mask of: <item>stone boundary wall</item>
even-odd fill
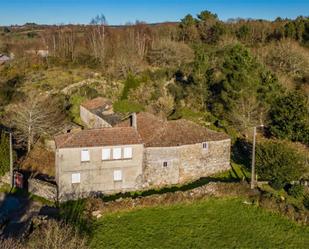
[[[33,178],[32,178],[28,180],[28,191],[35,195],[39,196],[51,201],[57,201],[57,186],[51,183],[37,179]]]
[[[259,193],[251,190],[249,185],[245,183],[218,183],[212,182],[206,185],[185,191],[179,191],[161,194],[155,194],[150,196],[133,198],[121,198],[114,201],[104,202],[96,198],[92,199],[93,203],[92,204],[90,199],[89,207],[91,207],[92,215],[97,218],[101,217],[102,215],[114,212],[130,210],[147,207],[151,207],[174,204],[184,202],[188,202],[202,199],[206,197],[235,197],[244,196],[246,197],[255,196]]]

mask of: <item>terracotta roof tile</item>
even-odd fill
[[[228,135],[224,133],[210,130],[202,126],[198,125],[193,122],[183,119],[178,120],[174,121],[167,121],[160,119],[153,115],[149,113],[142,112],[137,114],[137,129],[146,147],[162,147],[177,146],[181,145],[199,143],[207,141],[216,141],[220,140],[229,139]],[[126,127],[130,126],[130,120],[126,120],[117,125],[119,127]]]
[[[122,145],[131,144],[142,144],[143,142],[140,136],[136,130],[132,127],[115,127],[111,128],[106,128],[83,130],[76,133],[68,133],[56,136],[55,137],[56,148],[66,148],[85,147],[108,146]]]
[[[81,107],[82,106],[89,110],[97,109],[98,108],[103,107],[107,109],[108,109],[112,108],[112,104],[111,100],[102,97],[98,97],[90,100],[87,100],[81,103]]]

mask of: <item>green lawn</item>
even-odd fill
[[[108,215],[96,222],[91,243],[91,248],[127,248],[168,248],[170,249],[175,248],[179,249],[184,248],[299,248],[308,248],[309,244],[309,227],[301,227],[280,216],[272,214],[254,206],[244,205],[240,199],[209,199],[189,204],[181,204],[173,206],[152,208],[147,208],[135,211],[112,214]]]

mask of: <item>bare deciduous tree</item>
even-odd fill
[[[90,46],[93,53],[94,58],[98,59],[101,63],[103,63],[105,59],[106,45],[105,46],[106,28],[107,22],[105,16],[101,14],[92,19],[90,23],[91,24],[89,30],[89,36]]]
[[[50,54],[56,57],[62,58],[63,59],[68,59],[72,61],[74,61],[76,54],[77,37],[76,32],[76,27],[72,26],[60,26],[58,27],[52,28],[44,32],[42,37],[43,43],[44,45],[50,49]]]
[[[42,135],[48,135],[52,134],[57,131],[59,127],[64,119],[64,116],[53,101],[47,97],[42,97],[40,98],[32,95],[23,102],[18,103],[10,108],[8,116],[8,122],[15,130],[15,138],[20,145],[26,145],[28,153],[31,149],[31,147],[35,141],[37,139]]]

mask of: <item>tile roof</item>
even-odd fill
[[[153,115],[149,113],[142,112],[137,114],[137,129],[146,147],[165,147],[199,143],[207,141],[217,141],[227,139],[229,139],[228,135],[224,133],[210,130],[202,126],[198,125],[193,122],[183,119],[172,121],[168,121],[160,119]],[[117,125],[117,127],[126,127],[130,126],[130,120],[125,120]]]
[[[68,133],[56,136],[55,137],[56,148],[65,148],[86,147],[107,146],[111,146],[133,144],[142,144],[143,142],[140,136],[134,127],[113,127],[111,128],[105,128],[84,130],[74,133]]]
[[[87,100],[81,103],[81,107],[82,106],[89,110],[93,110],[95,109],[104,107],[104,109],[108,109],[112,108],[112,101],[108,99],[102,97],[98,97],[90,100]]]

